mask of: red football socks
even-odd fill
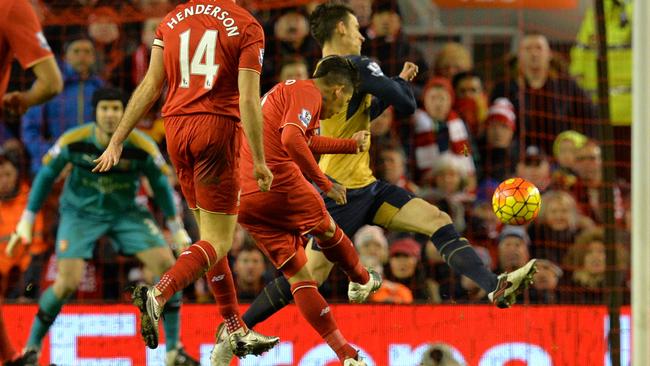
[[[294,298],[295,303],[298,307],[302,315],[336,353],[338,358],[342,363],[345,359],[357,357],[357,351],[352,347],[348,343],[339,330],[333,316],[327,303],[317,290],[318,286],[315,281],[302,281],[293,284],[291,288]]]
[[[239,313],[237,295],[232,274],[228,262],[227,256],[221,259],[207,271],[207,281],[218,305],[219,311],[225,322],[229,334],[241,328],[247,329]]]
[[[0,363],[2,363],[13,360],[19,356],[12,346],[8,335],[6,331],[1,310],[1,304],[0,307]]]
[[[341,230],[337,225],[334,235],[329,239],[322,241],[318,241],[319,246],[328,260],[339,265],[351,281],[361,284],[366,284],[370,279],[368,271],[361,265],[358,255],[350,239]]]
[[[163,294],[157,297],[160,306],[163,306],[170,297],[175,293],[181,290],[201,277],[205,272],[209,268],[216,262],[217,254],[215,250],[209,242],[205,241],[198,241],[183,251],[177,259],[173,267],[166,272],[155,287]]]

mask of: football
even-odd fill
[[[508,179],[499,184],[493,195],[492,202],[493,210],[497,217],[504,223],[510,225],[523,225],[529,223],[537,217],[541,206],[541,196],[537,187],[530,182],[522,178],[517,177]]]

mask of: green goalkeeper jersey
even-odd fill
[[[153,140],[138,130],[134,130],[125,141],[123,151],[119,163],[106,173],[93,173],[94,160],[99,157],[105,148],[98,143],[95,136],[95,123],[91,122],[70,130],[61,136],[56,143],[43,158],[43,165],[36,176],[32,186],[27,207],[31,212],[38,212],[56,179],[69,163],[72,167],[60,198],[60,209],[62,213],[74,211],[81,215],[99,219],[111,219],[137,208],[136,195],[140,187],[142,175],[147,178],[155,195],[154,200],[168,218],[176,215],[171,188],[167,178],[170,169]]]

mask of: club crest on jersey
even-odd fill
[[[44,49],[50,51],[51,51],[51,49],[42,31],[40,31],[36,33],[36,37],[39,43],[39,46]]]
[[[305,127],[305,128],[308,127],[312,118],[312,116],[310,112],[306,109],[302,109],[302,110],[298,117],[301,122]]]

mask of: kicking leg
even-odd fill
[[[351,302],[360,303],[364,302],[370,294],[376,291],[380,288],[382,281],[381,276],[373,271],[368,271],[361,263],[357,252],[352,242],[338,226],[329,215],[326,220],[327,224],[317,227],[312,233],[316,236],[319,248],[328,261],[338,264],[347,275],[350,281],[348,289],[348,297]]]
[[[305,264],[307,260],[303,247],[300,246],[294,257],[287,263],[282,268],[283,273],[288,279],[295,302],[303,316],[328,344],[337,355],[342,364],[348,359],[357,359],[357,351],[351,347],[338,328],[333,316],[329,310],[329,306],[322,296],[318,291],[318,283],[314,280]]]
[[[454,271],[471,279],[475,282],[489,294],[490,300],[500,307],[509,307],[514,301],[517,293],[524,289],[530,282],[535,269],[533,260],[523,267],[511,273],[498,276],[487,269],[467,240],[456,231],[449,216],[434,206],[419,198],[414,198],[409,201],[394,214],[390,220],[381,222],[388,230],[419,233],[429,236],[431,240],[444,260]],[[376,214],[375,219],[388,217],[382,205]]]
[[[288,281],[284,276],[280,276],[269,282],[247,310],[242,317],[244,322],[249,328],[253,328],[258,324],[264,321],[293,301],[293,296],[291,292],[291,286]],[[325,256],[322,251],[312,249],[313,243],[311,239],[307,244],[305,249],[308,260],[306,266],[316,282],[320,285],[327,279],[334,265]]]

